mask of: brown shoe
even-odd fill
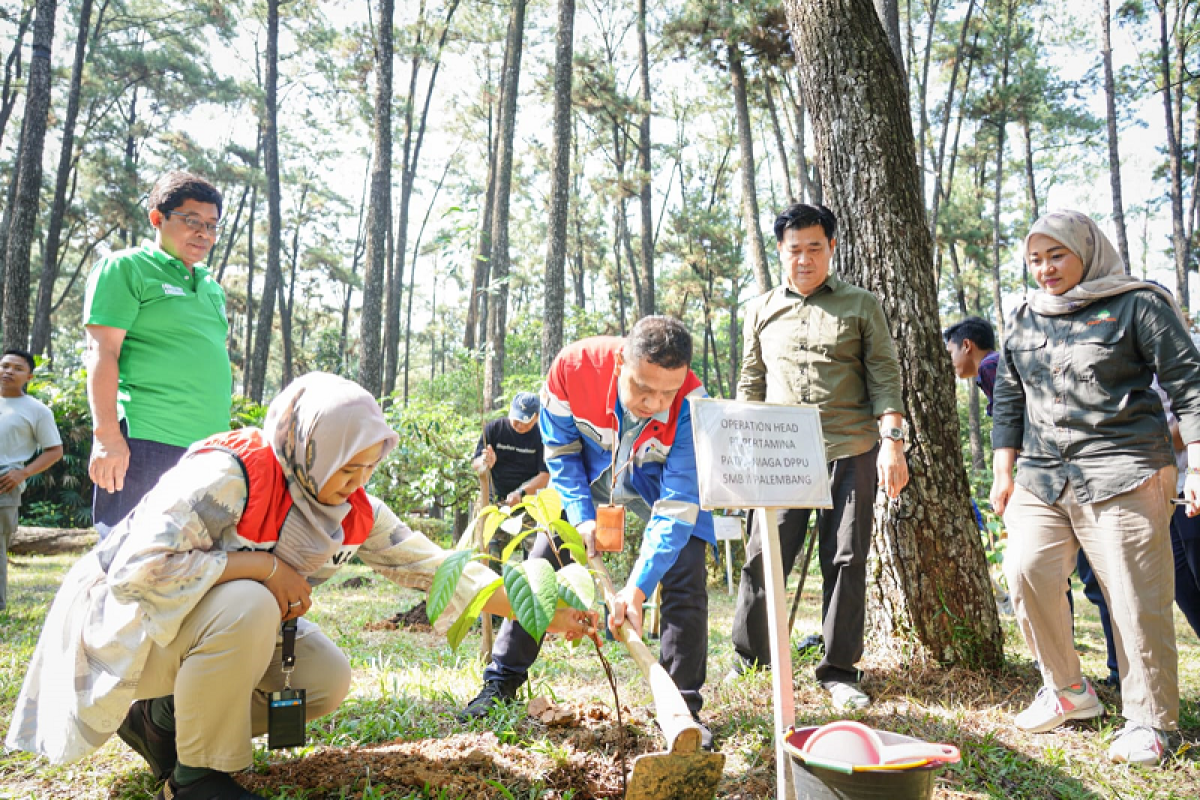
[[[165,731],[152,721],[148,700],[138,700],[132,704],[123,723],[117,731],[117,735],[136,752],[144,758],[156,780],[164,780],[174,769],[177,759],[174,731]]]

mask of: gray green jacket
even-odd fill
[[[1175,463],[1163,405],[1152,386],[1155,375],[1173,402],[1185,443],[1200,440],[1200,355],[1176,313],[1164,299],[1149,291],[1137,290],[1094,302],[1076,313],[1057,316],[1038,315],[1023,303],[1012,316],[995,385],[992,447],[1020,449],[1016,482],[1050,505],[1057,500],[1068,480],[1080,503],[1095,503],[1136,488],[1161,468]]]

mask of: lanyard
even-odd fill
[[[290,689],[291,675],[295,668],[296,659],[295,652],[295,644],[297,628],[297,619],[290,619],[282,624],[282,657],[281,662],[285,683],[285,689]]]

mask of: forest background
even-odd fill
[[[165,6],[140,0],[10,0],[0,7],[0,176],[3,339],[45,357],[40,383],[70,437],[69,457],[33,490],[27,523],[68,524],[86,521],[87,410],[81,382],[81,308],[87,271],[99,256],[149,237],[145,192],[163,170],[184,167],[209,176],[225,192],[225,229],[208,262],[227,292],[239,419],[253,423],[278,386],[313,368],[346,374],[385,398],[406,445],[374,486],[403,511],[463,511],[476,488],[465,463],[481,421],[517,389],[533,389],[561,343],[595,333],[621,334],[641,315],[657,312],[681,316],[697,336],[696,370],[713,396],[733,396],[740,359],[740,309],[779,279],[769,231],[774,212],[793,200],[826,203],[810,119],[828,88],[803,86],[782,6],[766,2],[568,0],[352,2],[181,2]],[[1048,207],[1077,207],[1100,219],[1136,273],[1159,279],[1185,299],[1195,263],[1200,120],[1196,81],[1199,4],[1185,0],[1068,3],[1019,0],[877,0],[876,6],[905,74],[942,325],[968,313],[991,318],[996,325],[1030,281],[1018,249],[1030,222]],[[985,480],[987,435],[973,388],[963,429],[964,454],[975,484]]]

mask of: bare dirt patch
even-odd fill
[[[399,612],[386,619],[365,624],[364,628],[371,631],[388,630],[405,630],[415,632],[429,632],[433,630],[426,611],[426,602],[422,601],[406,611]]]

